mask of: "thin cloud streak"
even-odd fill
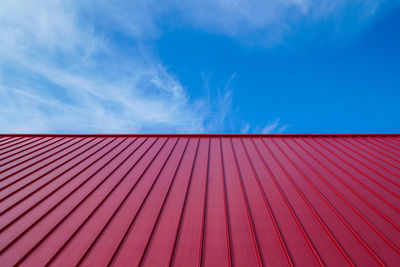
[[[284,132],[285,132],[285,130],[291,126],[287,125],[283,125],[281,124],[279,119],[276,119],[272,122],[267,124],[261,131],[261,133],[268,134],[280,134]]]
[[[245,123],[240,129],[240,133],[246,134],[248,133],[252,133],[273,134],[279,134],[284,133],[289,127],[290,129],[290,125],[281,123],[279,118],[276,118],[276,119],[271,122],[270,122],[263,126],[259,125],[255,126],[256,127],[251,127],[249,123]]]
[[[153,56],[138,44],[133,48],[138,51],[135,55],[119,49],[117,44],[105,39],[102,34],[93,34],[96,30],[82,26],[78,19],[80,11],[73,2],[43,2],[34,8],[31,1],[25,1],[26,6],[20,2],[3,5],[3,22],[0,26],[3,31],[0,41],[0,64],[4,67],[0,72],[0,122],[3,132],[149,132],[157,131],[164,132],[205,132],[210,117],[219,116],[218,113],[210,114],[209,110],[210,102],[205,99],[191,100],[186,91],[177,79]],[[221,99],[230,103],[229,96]],[[221,116],[225,116],[226,111],[222,111]]]
[[[333,40],[339,35],[351,35],[362,29],[368,20],[374,17],[381,6],[387,3],[400,3],[396,0],[325,0],[321,1],[311,0],[271,0],[267,1],[263,0],[184,0],[177,3],[175,7],[179,10],[178,15],[182,17],[185,22],[204,31],[231,36],[241,42],[254,45],[271,46],[284,43],[302,27],[312,27],[319,24],[330,24],[332,29],[326,33]]]

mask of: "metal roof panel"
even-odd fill
[[[350,135],[257,135],[214,134],[174,135],[170,134],[150,135],[0,135],[0,265],[7,266],[18,264],[28,266],[55,265],[70,266],[74,265],[93,266],[113,265],[174,266],[287,266],[298,265],[311,266],[398,265],[400,260],[400,139],[398,134]]]

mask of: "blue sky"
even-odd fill
[[[102,1],[49,0],[37,1],[22,0],[0,2],[0,132],[29,133],[158,133],[166,132],[185,133],[223,132],[262,133],[391,133],[400,131],[400,0],[268,0],[224,0]]]

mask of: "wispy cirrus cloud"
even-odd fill
[[[254,127],[252,127],[247,123],[242,126],[240,130],[241,133],[253,133],[274,134],[280,134],[285,132],[290,126],[289,124],[283,124],[281,123],[279,118],[277,118],[272,121],[264,125],[258,125]]]
[[[264,126],[262,130],[261,131],[262,133],[269,134],[275,133],[278,134],[285,132],[286,129],[290,127],[290,125],[285,125],[281,124],[279,119],[276,119],[272,122],[271,122]]]
[[[15,1],[1,4],[0,41],[0,63],[2,67],[0,73],[0,123],[2,132],[181,132],[202,132],[214,127],[210,118],[226,116],[224,111],[211,113],[209,107],[213,101],[207,99],[192,99],[177,78],[172,75],[146,47],[143,41],[145,35],[152,35],[152,26],[142,24],[140,20],[130,19],[119,16],[125,7],[114,8],[102,22],[89,23],[81,19],[86,10],[76,1]],[[128,47],[121,47],[118,41],[109,38],[108,27],[116,27],[127,36],[129,43]],[[136,5],[136,14],[148,11],[144,3],[141,11]],[[230,103],[229,95],[220,99]],[[102,7],[95,7],[99,10],[108,9],[107,4]],[[96,21],[102,14],[92,14]],[[114,24],[106,26],[102,29],[99,25]],[[89,6],[89,13],[94,12]]]
[[[354,33],[361,29],[368,21],[376,15],[378,9],[385,4],[392,3],[399,3],[400,1],[396,0],[326,0],[319,1],[315,0],[234,0],[187,0],[185,1],[179,1],[176,8],[179,10],[178,14],[188,23],[200,29],[211,32],[228,35],[242,42],[249,43],[253,45],[271,46],[285,42],[287,38],[304,28],[312,28],[316,25],[321,24],[330,25],[330,30],[325,32],[335,38],[342,33],[346,35]]]

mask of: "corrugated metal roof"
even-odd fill
[[[97,266],[109,265],[180,266],[252,266],[263,265],[284,266],[297,265],[306,266],[329,265],[334,266],[357,265],[367,266],[382,265],[399,266],[400,259],[400,135],[343,136],[339,135],[316,135],[312,136],[290,135],[100,135],[1,135],[0,140],[0,232],[0,266],[19,264],[27,266],[41,265],[68,266],[74,265]]]

